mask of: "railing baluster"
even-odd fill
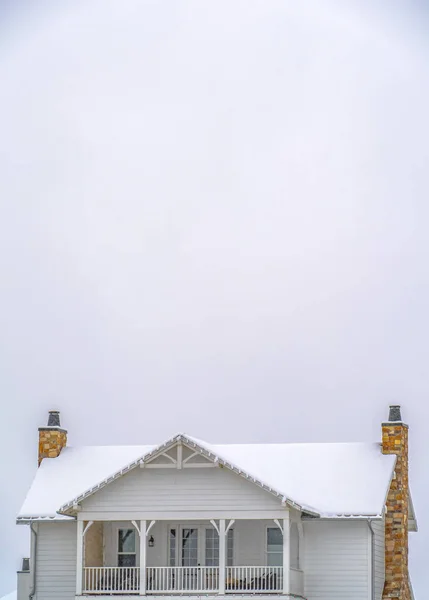
[[[219,590],[220,566],[209,567],[205,566],[146,567],[148,592],[159,595],[171,593],[212,594]],[[225,566],[225,591],[229,593],[251,594],[270,593],[278,593],[282,591],[284,574],[282,567],[254,566]],[[139,567],[84,567],[83,572],[83,592],[96,595],[104,592],[112,595],[124,593],[129,594],[135,594],[139,591],[142,574]],[[302,576],[296,576],[302,588]]]

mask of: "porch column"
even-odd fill
[[[224,595],[225,593],[225,582],[226,560],[226,539],[225,530],[226,532],[225,523],[225,519],[220,519],[219,522],[219,588],[218,593]]]
[[[146,542],[147,534],[147,524],[146,520],[140,520],[140,560],[139,564],[140,572],[140,586],[139,595],[142,596],[146,595],[146,550],[147,546]]]
[[[283,520],[283,594],[290,594],[290,516],[289,512],[286,512],[286,516]]]
[[[77,542],[76,565],[76,595],[82,595],[83,564],[83,540],[84,522],[81,520],[77,520]]]

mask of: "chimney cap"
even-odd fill
[[[390,405],[389,408],[389,417],[388,421],[391,422],[404,422],[402,421],[401,410],[401,406],[399,405]]]
[[[51,410],[49,411],[48,424],[47,422],[48,427],[61,427],[60,422],[60,412],[57,410]]]
[[[61,431],[67,433],[66,429],[61,428],[60,417],[60,411],[56,410],[48,410],[48,420],[47,425],[38,428],[39,432],[41,431],[54,430]]]
[[[28,558],[23,558],[22,561],[21,572],[26,572],[30,571],[30,559]]]

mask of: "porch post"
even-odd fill
[[[225,592],[225,582],[226,560],[226,550],[225,519],[220,519],[219,522],[219,588],[218,593],[224,596]]]
[[[77,541],[76,564],[76,595],[82,595],[83,564],[83,538],[84,522],[81,520],[77,520]]]
[[[288,510],[284,519],[283,520],[283,594],[290,594],[290,515]]]
[[[140,586],[139,595],[142,596],[146,595],[146,550],[147,546],[146,542],[147,532],[147,524],[146,520],[140,520],[140,560],[139,564],[140,572]]]

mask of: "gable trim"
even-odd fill
[[[59,508],[58,513],[68,515],[71,511],[76,510],[78,504],[104,487],[135,468],[148,462],[158,454],[164,452],[177,443],[184,443],[218,465],[223,466],[268,492],[280,499],[283,506],[288,506],[315,516],[319,516],[319,513],[311,509],[305,509],[300,505],[284,495],[281,491],[273,488],[249,473],[241,469],[236,465],[216,455],[203,445],[184,434],[178,434],[134,461],[125,466],[112,475],[88,489]]]

